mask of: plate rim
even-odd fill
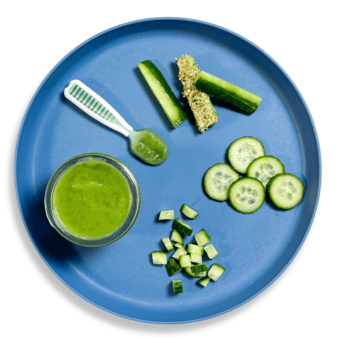
[[[129,21],[112,27],[96,34],[79,44],[62,58],[49,72],[42,81],[32,97],[23,117],[17,137],[14,161],[14,177],[16,197],[22,221],[25,227],[27,233],[34,247],[46,265],[61,282],[72,291],[86,301],[95,306],[109,313],[126,319],[145,323],[156,324],[181,324],[197,322],[210,319],[227,313],[245,304],[259,295],[277,280],[292,262],[300,250],[308,235],[315,218],[320,198],[322,178],[322,164],[320,143],[313,119],[309,109],[302,95],[293,81],[281,66],[268,54],[262,49],[251,41],[229,29],[209,22],[195,19],[179,17],[153,17]],[[101,36],[109,32],[131,25],[155,21],[180,21],[198,24],[210,27],[227,32],[255,48],[272,62],[283,74],[293,87],[294,91],[296,92],[305,108],[311,123],[316,142],[319,167],[318,171],[319,177],[316,199],[311,218],[306,232],[295,251],[287,263],[277,275],[265,286],[247,299],[227,310],[204,317],[196,319],[180,321],[158,321],[146,320],[121,314],[108,309],[98,304],[84,296],[72,287],[60,277],[42,254],[31,234],[25,219],[20,201],[17,178],[18,156],[18,151],[24,125],[31,107],[40,91],[53,73],[65,60],[80,48]]]

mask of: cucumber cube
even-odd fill
[[[181,235],[186,236],[190,236],[192,232],[192,228],[187,224],[182,221],[178,218],[173,221],[173,229],[176,229]]]
[[[158,265],[166,265],[167,263],[167,256],[165,252],[158,251],[154,251],[153,253],[152,251],[152,256],[153,264]]]
[[[187,252],[191,253],[192,254],[202,255],[204,254],[204,250],[202,246],[191,244],[189,243],[187,246]]]
[[[224,273],[225,269],[221,266],[217,264],[213,264],[208,273],[208,277],[214,281],[217,281],[221,276]]]
[[[195,219],[199,214],[196,211],[185,204],[183,204],[183,206],[181,208],[181,212],[187,217],[191,219]]]
[[[177,230],[173,230],[171,237],[171,241],[173,241],[177,243],[179,243],[183,245],[184,243],[183,239],[179,232]]]
[[[215,248],[212,244],[208,244],[210,245],[207,245],[204,249],[209,259],[211,259],[215,258],[218,254],[218,253]]]
[[[200,265],[195,265],[190,267],[192,272],[192,273],[196,274],[200,273],[205,272],[208,270],[206,265],[204,264],[198,264]]]
[[[190,254],[190,261],[193,263],[201,264],[202,262],[202,255],[194,254]]]
[[[212,240],[211,239],[211,238],[204,229],[203,229],[194,235],[194,237],[198,245],[203,246]]]
[[[210,278],[208,277],[204,277],[206,278],[201,278],[201,279],[196,282],[204,287],[206,287],[208,284],[210,280]]]
[[[174,248],[171,241],[170,242],[170,238],[162,238],[163,243],[167,251],[170,251],[174,249]]]
[[[167,271],[169,276],[172,276],[181,271],[182,269],[179,265],[175,260],[176,259],[170,258],[165,266],[165,267]]]
[[[174,210],[163,210],[165,211],[161,211],[159,215],[159,220],[170,220],[174,219]]]
[[[191,267],[189,266],[191,266],[190,255],[183,255],[179,257],[179,263],[181,268]]]
[[[188,252],[184,249],[178,248],[177,250],[172,256],[174,259],[179,260],[180,256],[188,254],[186,253]]]
[[[183,286],[181,280],[172,280],[172,283],[174,294],[183,293]]]

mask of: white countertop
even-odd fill
[[[340,117],[340,94],[339,39],[340,25],[335,1],[327,0],[322,2],[298,1],[214,1],[205,6],[182,1],[165,2],[144,0],[139,2],[89,1],[21,1],[2,3],[1,36],[1,96],[4,103],[0,136],[4,152],[1,170],[1,196],[3,240],[1,247],[1,308],[2,312],[1,333],[3,339],[23,339],[30,335],[37,339],[101,339],[105,338],[170,339],[205,338],[214,339],[251,339],[255,337],[263,339],[339,339],[340,269],[340,227],[339,216],[340,190],[338,186]],[[241,307],[227,314],[199,323],[179,325],[153,325],[131,321],[109,314],[83,300],[56,278],[37,253],[26,232],[18,210],[14,187],[14,155],[17,136],[24,113],[39,84],[58,61],[83,41],[104,30],[125,22],[143,18],[176,16],[197,19],[223,26],[245,37],[263,49],[281,65],[299,89],[313,116],[322,150],[323,180],[319,207],[311,230],[301,250],[292,263],[279,279],[257,297]]]

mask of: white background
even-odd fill
[[[340,287],[340,248],[339,244],[340,230],[339,213],[340,193],[339,184],[340,82],[339,23],[337,1],[326,0],[322,1],[287,0],[283,1],[246,0],[238,1],[208,1],[210,6],[187,1],[101,1],[67,1],[63,0],[53,1],[5,1],[1,6],[1,51],[0,55],[1,117],[0,135],[3,152],[1,171],[1,278],[1,317],[0,338],[5,339],[19,339],[30,336],[36,339],[98,339],[105,338],[171,339],[205,338],[251,339],[255,337],[263,339],[340,339],[339,321]],[[112,315],[93,306],[72,292],[54,276],[37,253],[26,232],[18,210],[14,187],[14,155],[17,136],[23,116],[32,96],[41,82],[54,65],[71,50],[88,38],[108,28],[128,21],[157,16],[178,16],[202,20],[223,26],[249,39],[267,52],[281,65],[298,87],[311,111],[318,133],[322,151],[323,173],[322,191],[318,211],[309,235],[300,252],[282,276],[264,292],[244,306],[222,316],[198,323],[182,325],[152,325],[131,321]]]

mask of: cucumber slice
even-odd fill
[[[187,224],[182,221],[178,218],[173,221],[173,226],[172,224],[173,229],[176,229],[181,235],[186,236],[190,236],[192,232],[192,228]]]
[[[190,254],[190,260],[192,263],[201,264],[202,262],[202,255],[194,254]]]
[[[197,283],[203,286],[204,287],[206,287],[210,281],[210,278],[208,277],[204,277],[206,278],[202,278],[197,281]]]
[[[179,265],[175,260],[176,259],[170,258],[167,262],[165,266],[166,269],[170,277],[181,271],[182,268]]]
[[[185,250],[185,249],[183,245],[179,243],[175,243],[174,246],[178,248],[182,248],[181,249]]]
[[[183,269],[185,270],[185,271],[189,276],[194,277],[205,277],[207,274],[207,272],[195,273],[192,272],[191,267],[187,267]]]
[[[177,243],[179,243],[183,245],[184,243],[183,239],[179,232],[177,230],[173,230],[172,233],[171,237],[171,241],[173,241]],[[184,250],[184,247],[183,248]]]
[[[290,174],[278,174],[271,179],[267,185],[268,194],[273,204],[277,207],[284,210],[288,210],[293,208],[300,203],[304,196],[304,184],[299,178],[294,175]]]
[[[181,256],[180,256],[179,260],[179,264],[181,268],[183,268],[190,267],[191,265],[190,255],[183,255]]]
[[[158,69],[151,61],[147,60],[137,65],[147,83],[158,101],[167,117],[174,128],[178,127],[178,126],[188,118],[177,98],[174,94],[161,72]]]
[[[220,278],[223,273],[224,273],[225,270],[226,269],[221,266],[217,264],[213,264],[209,271],[208,272],[208,276],[211,280],[216,281]]]
[[[246,90],[228,82],[220,78],[206,72],[201,71],[194,85],[198,90],[204,92],[209,95],[232,105],[240,109],[245,113],[251,114],[255,112],[263,99],[259,96]]]
[[[159,220],[170,220],[174,219],[174,210],[163,210],[165,211],[161,211],[159,215]]]
[[[183,286],[181,280],[172,280],[172,283],[174,294],[183,293]]]
[[[196,241],[199,246],[203,246],[207,243],[211,241],[211,238],[204,229],[203,229],[194,235],[194,237]]]
[[[204,176],[204,188],[207,195],[211,198],[217,201],[226,201],[228,198],[228,193],[230,185],[238,179],[240,178],[239,174],[227,164],[223,163],[217,163],[208,169]]]
[[[241,137],[233,142],[229,147],[227,153],[227,157],[228,161],[234,169],[240,173],[245,174],[249,165],[253,160],[257,158],[265,155],[265,150],[263,144],[258,139],[251,137]]]
[[[179,260],[182,255],[186,255],[187,253],[188,252],[184,249],[180,248],[178,248],[174,254],[172,256],[174,259]]]
[[[215,248],[212,244],[208,244],[210,245],[207,245],[204,249],[209,259],[211,259],[215,258],[218,254],[218,253]]]
[[[170,239],[171,238],[162,238],[162,241],[165,247],[168,252],[173,250],[174,248]]]
[[[194,219],[200,214],[197,212],[196,211],[185,204],[183,204],[183,206],[181,208],[181,212],[187,217],[191,219]]]
[[[197,274],[205,272],[209,271],[208,270],[207,266],[204,264],[197,264],[199,265],[194,265],[190,267],[193,274]]]
[[[271,178],[277,174],[280,174],[285,172],[284,166],[278,158],[271,156],[262,156],[252,161],[247,170],[247,176],[255,178],[261,181],[266,189],[267,184]]]
[[[187,252],[193,254],[201,255],[201,257],[204,253],[204,250],[202,246],[196,245],[189,243],[188,242],[187,248]]]
[[[200,71],[198,66],[194,59],[192,55],[183,55],[180,59],[176,59],[177,64],[179,69],[179,78],[182,83],[183,87],[183,96],[186,97],[190,106],[196,121],[197,126],[199,131],[203,133],[206,130],[211,126],[217,123],[218,119],[218,116],[215,109],[212,104],[209,96],[205,93],[197,90],[194,84],[195,81],[198,76]]]
[[[167,263],[167,256],[165,252],[158,251],[154,251],[153,253],[152,251],[152,258],[153,264],[158,265],[166,265]]]
[[[229,190],[229,200],[233,208],[238,211],[242,213],[247,214],[252,213],[258,210],[263,204],[265,200],[265,190],[263,184],[258,180],[254,178],[245,177],[240,179],[232,184]]]

